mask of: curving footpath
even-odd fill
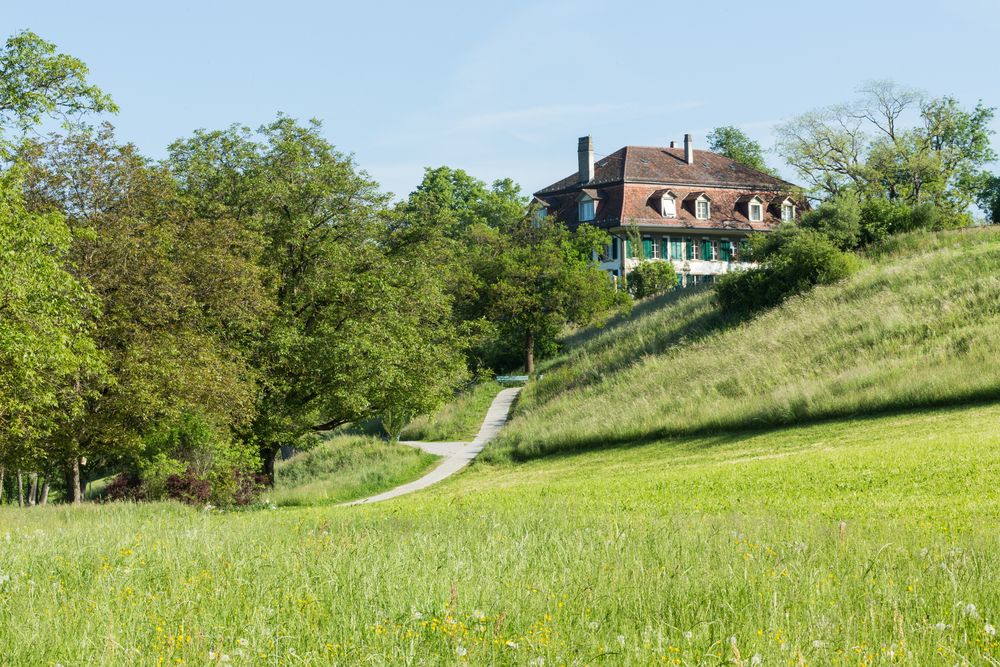
[[[470,463],[499,432],[506,422],[513,403],[521,388],[509,388],[500,391],[492,403],[477,436],[471,443],[455,442],[438,443],[407,441],[400,443],[418,448],[433,454],[444,457],[442,463],[428,474],[414,481],[379,494],[342,504],[346,506],[379,502],[407,494],[430,486],[456,473]]]

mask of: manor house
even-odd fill
[[[615,276],[623,276],[642,260],[672,261],[681,286],[713,281],[717,275],[749,265],[744,260],[747,236],[752,232],[767,232],[784,220],[793,220],[806,203],[796,196],[794,185],[718,154],[693,148],[691,134],[686,134],[683,146],[653,147],[625,146],[595,162],[592,137],[578,139],[578,172],[534,193],[539,214],[556,216],[572,228],[586,222],[610,232],[613,240],[600,258],[601,267]],[[632,238],[642,246],[633,248]]]

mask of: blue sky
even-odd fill
[[[15,2],[3,0],[3,34],[31,29],[89,64],[93,81],[112,94],[122,110],[113,121],[121,138],[135,143],[150,156],[162,157],[169,142],[198,128],[220,128],[235,122],[256,127],[280,113],[323,120],[327,137],[390,191],[403,196],[419,182],[424,166],[458,166],[487,181],[510,175],[529,193],[576,170],[576,137],[592,133],[599,156],[625,145],[664,145],[690,131],[701,148],[711,128],[732,123],[770,148],[774,124],[806,110],[848,100],[864,80],[889,78],[935,95],[952,94],[969,107],[979,100],[1000,107],[1000,39],[1000,4],[997,0],[905,1],[896,0],[653,2],[445,2],[163,1]]]

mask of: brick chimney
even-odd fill
[[[589,136],[579,138],[578,147],[579,183],[588,183],[594,180],[595,167],[594,166],[594,152],[592,138]]]
[[[684,138],[685,160],[687,164],[692,165],[694,162],[694,158],[692,136],[691,134],[685,134]]]

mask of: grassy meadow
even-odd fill
[[[544,378],[526,389],[518,402],[517,417],[492,452],[493,458],[529,458],[550,453],[689,434],[800,423],[811,420],[1000,398],[1000,229],[972,229],[953,232],[917,234],[899,239],[879,256],[869,258],[860,272],[841,284],[820,287],[742,324],[727,323],[716,313],[711,290],[677,292],[640,306],[636,314],[603,329],[582,332],[564,355],[543,367]]]
[[[628,318],[570,336],[565,354],[545,364],[544,379],[525,388],[510,426],[471,468],[425,491],[376,505],[340,507],[331,504],[409,480],[434,463],[417,450],[344,435],[281,465],[270,502],[244,511],[205,511],[175,504],[0,507],[0,664],[7,665],[585,665],[997,665],[1000,659],[1000,394],[1000,232],[978,230],[902,238],[843,284],[819,289],[745,323],[727,323],[715,313],[708,290],[677,293],[639,304]],[[450,414],[475,412],[455,405]]]
[[[280,509],[219,514],[170,504],[37,508],[30,511],[0,510],[0,640],[6,665],[145,664],[401,665],[776,664],[994,664],[1000,652],[993,628],[999,623],[1000,517],[1000,405],[983,405],[728,435],[698,436],[497,466],[481,465],[426,492],[377,506]]]
[[[405,427],[401,434],[401,439],[438,442],[463,441],[471,441],[477,434],[488,409],[493,400],[502,388],[499,383],[491,380],[477,383],[457,396],[455,400],[443,406],[435,413],[418,417]]]
[[[330,435],[315,447],[284,461],[276,462],[276,488],[267,494],[265,501],[280,506],[325,504],[344,502],[371,495],[408,482],[423,475],[439,461],[438,457],[415,448],[389,443],[371,436]]]

